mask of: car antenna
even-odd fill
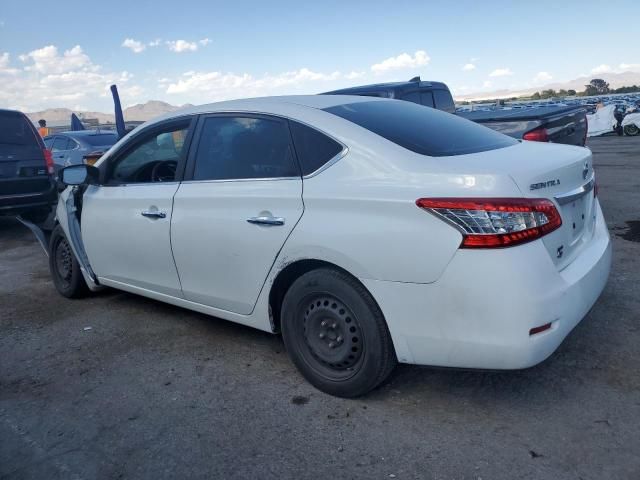
[[[408,81],[411,82],[420,82],[421,80],[420,76],[416,76],[412,78]]]

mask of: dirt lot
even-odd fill
[[[276,478],[599,479],[639,479],[640,467],[640,137],[607,137],[591,141],[602,203],[614,243],[614,265],[607,288],[591,312],[547,362],[526,371],[503,373],[466,372],[402,366],[386,385],[365,398],[347,401],[322,394],[305,382],[289,362],[279,337],[113,290],[76,302],[59,297],[50,282],[46,258],[29,231],[13,220],[0,220],[0,477],[44,479],[181,478]]]

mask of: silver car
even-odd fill
[[[92,165],[103,154],[113,146],[119,138],[115,132],[102,130],[82,130],[78,131],[62,132],[45,137],[44,140],[47,149],[51,150],[56,170],[71,165],[87,163]]]

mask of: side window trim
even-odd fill
[[[236,111],[237,112],[221,112],[205,113],[198,116],[196,128],[194,128],[191,146],[195,146],[194,148],[190,148],[184,172],[183,183],[210,183],[258,181],[272,181],[298,179],[302,178],[300,162],[297,156],[292,136],[287,117],[264,113]],[[295,164],[300,175],[285,177],[247,178],[195,180],[194,176],[197,151],[206,119],[218,117],[240,117],[264,119],[274,121],[282,122],[286,127],[288,132],[289,144]]]
[[[135,135],[124,145],[105,163],[101,164],[100,175],[100,186],[109,187],[117,187],[131,185],[153,185],[155,182],[145,183],[108,183],[113,167],[120,159],[149,139],[151,136],[156,135],[166,129],[188,122],[187,129],[187,135],[184,142],[184,147],[179,159],[173,183],[181,182],[184,177],[186,160],[188,157],[198,116],[196,115],[190,115],[188,116],[173,118],[144,129]]]

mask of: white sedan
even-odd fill
[[[61,196],[57,210],[58,225],[50,242],[50,266],[56,289],[68,298],[108,286],[282,335],[290,357],[308,381],[324,392],[349,397],[364,394],[385,380],[397,362],[437,366],[490,369],[518,369],[533,366],[549,356],[590,309],[606,284],[611,262],[610,238],[598,201],[590,150],[578,147],[518,141],[454,115],[402,101],[364,97],[322,95],[239,100],[189,108],[148,122],[117,143],[95,166],[77,165],[62,170],[62,181],[70,186]]]

